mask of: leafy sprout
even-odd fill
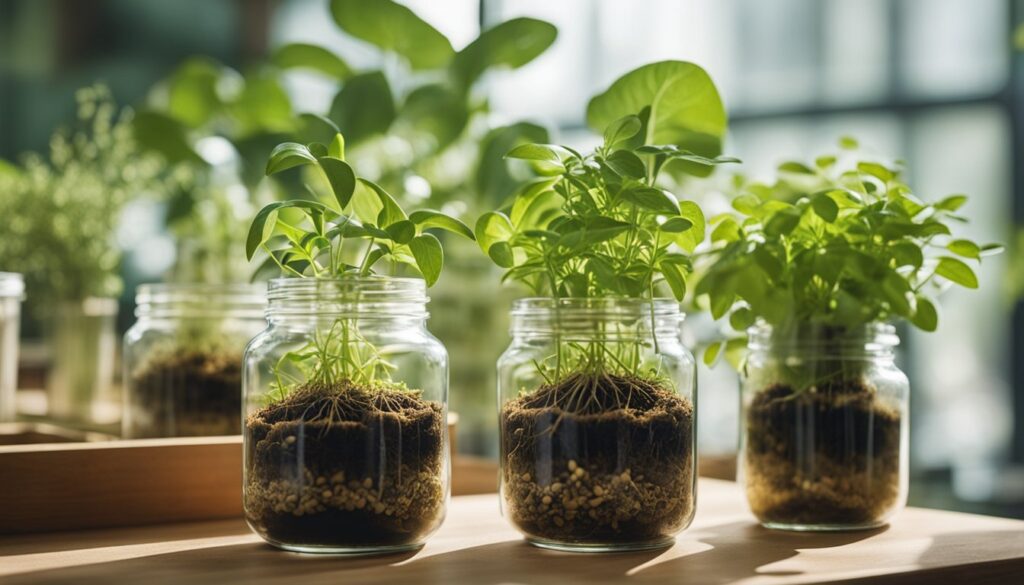
[[[757,322],[765,322],[786,336],[811,325],[838,332],[850,331],[875,322],[906,320],[923,331],[934,331],[939,323],[935,295],[952,284],[971,289],[979,287],[974,268],[987,255],[1001,251],[999,244],[981,244],[954,236],[953,224],[966,221],[957,211],[968,201],[965,195],[951,195],[932,204],[920,199],[902,179],[902,166],[859,158],[852,151],[845,156],[820,156],[811,164],[787,161],[778,168],[778,180],[772,184],[752,183],[744,185],[731,204],[735,211],[713,218],[711,262],[694,291],[706,300],[714,319],[727,316],[732,329],[742,332]],[[731,353],[735,364],[745,344],[745,336],[711,346],[703,359],[712,364],[724,350]],[[854,140],[844,137],[840,146],[851,151],[858,146]]]
[[[474,239],[472,230],[460,221],[437,211],[423,209],[407,214],[387,191],[370,181],[358,177],[345,159],[345,140],[339,132],[330,143],[282,143],[273,150],[267,163],[266,174],[271,175],[298,167],[314,167],[329,186],[331,198],[327,203],[311,199],[296,199],[269,204],[259,211],[251,224],[246,243],[246,254],[251,261],[261,249],[268,257],[264,265],[275,266],[286,276],[315,278],[364,277],[375,274],[380,265],[388,265],[392,275],[402,266],[410,267],[422,274],[428,286],[437,281],[443,265],[443,253],[440,241],[430,230],[439,230]],[[374,389],[381,380],[387,380],[392,369],[384,354],[362,335],[355,318],[341,317],[326,331],[317,331],[310,342],[298,350],[286,353],[275,367],[275,396],[282,398],[293,388],[303,383],[340,387],[344,381]]]
[[[478,244],[497,265],[507,270],[502,279],[521,282],[538,295],[562,298],[623,298],[652,300],[663,282],[679,302],[685,297],[687,276],[692,268],[689,255],[704,238],[705,219],[697,203],[681,201],[657,185],[660,173],[675,160],[708,167],[738,161],[728,157],[709,158],[669,145],[643,144],[643,138],[651,110],[646,106],[640,115],[626,115],[605,128],[603,144],[587,156],[568,147],[542,144],[525,144],[512,149],[506,157],[530,161],[544,177],[524,186],[508,210],[485,213],[475,225]],[[635,373],[642,359],[637,343],[613,344],[604,342],[563,344],[558,340],[552,373],[540,363],[541,374],[550,380],[560,379],[568,372],[585,372],[596,376],[609,370]]]

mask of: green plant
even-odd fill
[[[980,263],[983,256],[1001,251],[999,244],[982,245],[953,236],[952,224],[966,220],[955,213],[968,201],[965,195],[952,195],[932,204],[921,200],[901,178],[902,166],[857,157],[855,140],[842,139],[843,156],[819,156],[812,165],[790,161],[779,166],[779,179],[772,184],[738,182],[741,191],[731,204],[735,211],[712,219],[710,263],[696,287],[696,294],[706,299],[714,319],[725,317],[740,336],[714,345],[705,353],[705,361],[712,364],[724,349],[735,365],[741,359],[746,340],[742,332],[758,321],[770,324],[779,336],[797,336],[802,329],[817,328],[836,338],[870,323],[904,319],[923,331],[934,331],[939,323],[934,294],[951,285],[977,289],[978,280],[969,262]]]
[[[5,268],[24,273],[34,313],[51,309],[54,302],[82,300],[89,297],[108,297],[120,294],[122,283],[118,272],[122,255],[114,235],[124,207],[130,200],[149,195],[157,196],[168,188],[162,178],[160,159],[152,156],[140,156],[132,131],[132,111],[118,108],[105,86],[90,86],[76,92],[78,120],[74,129],[57,131],[51,139],[48,159],[36,154],[27,154],[20,169],[8,164],[3,176],[4,188],[0,189],[0,210],[8,220],[4,237],[0,239],[0,252]]]
[[[542,177],[521,188],[509,210],[485,213],[476,224],[477,241],[485,253],[506,271],[502,279],[521,282],[537,295],[554,297],[654,299],[663,281],[677,300],[684,299],[691,254],[704,238],[705,219],[697,203],[679,200],[659,185],[659,176],[672,164],[703,170],[737,160],[729,157],[706,157],[675,146],[649,143],[655,138],[684,139],[692,134],[671,134],[667,128],[682,129],[691,115],[700,117],[720,106],[716,93],[703,86],[707,76],[696,65],[659,63],[631,72],[590,103],[591,119],[624,108],[637,108],[637,113],[614,119],[604,130],[604,144],[586,156],[568,147],[529,143],[512,149],[506,157],[530,161]],[[537,366],[549,382],[560,380],[572,371],[593,379],[607,372],[635,373],[641,367],[640,343],[563,343],[559,341],[549,362]],[[667,70],[686,70],[690,85],[674,78],[657,75],[653,89],[636,100],[637,92],[649,89],[650,73]],[[665,88],[674,88],[675,100],[661,101]],[[691,104],[691,112],[678,108],[679,101]]]
[[[328,145],[321,143],[281,143],[271,154],[266,167],[267,176],[297,167],[309,167],[319,172],[329,187],[331,198],[327,203],[308,199],[296,199],[268,204],[254,218],[247,237],[246,254],[251,261],[261,249],[267,256],[265,265],[277,267],[286,276],[320,278],[375,275],[378,266],[385,265],[394,276],[404,267],[412,268],[422,275],[428,286],[435,283],[443,267],[443,251],[439,239],[430,230],[438,228],[473,240],[472,230],[458,220],[433,210],[420,210],[407,214],[389,193],[371,181],[358,177],[345,159],[345,140],[339,132]],[[386,380],[390,367],[380,352],[360,334],[356,323],[351,318],[342,318],[300,350],[286,354],[279,363],[277,390],[281,395],[301,381],[321,385],[337,384],[344,380],[373,388],[381,378]],[[288,374],[288,365],[299,367],[299,374]]]

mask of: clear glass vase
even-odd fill
[[[671,300],[591,299],[563,299],[533,298],[516,301],[512,311],[512,343],[498,361],[498,394],[501,435],[500,486],[503,513],[531,544],[554,549],[585,552],[633,550],[666,546],[692,521],[696,499],[695,403],[696,380],[694,356],[681,344],[679,304]]]
[[[241,433],[242,389],[242,356],[247,343],[265,327],[266,286],[262,284],[208,285],[210,284],[142,284],[137,291],[136,323],[125,334],[123,350],[124,372],[124,404],[122,431],[125,438],[228,435]]]
[[[249,526],[270,544],[287,550],[343,554],[370,554],[416,549],[442,524],[448,502],[450,469],[446,418],[447,410],[448,359],[444,346],[426,330],[426,290],[423,280],[376,277],[334,279],[278,279],[269,283],[268,327],[251,342],[245,353],[243,381],[245,395],[243,500]]]
[[[19,333],[21,306],[24,295],[24,283],[21,274],[0,272],[0,422],[9,422],[14,420],[16,413],[16,399],[19,346]]]
[[[874,324],[854,330],[808,325],[780,331],[763,324],[750,329],[749,354],[741,373],[742,414],[739,474],[752,512],[764,526],[777,529],[821,531],[867,529],[882,525],[905,505],[908,486],[908,378],[894,365],[894,349],[899,340],[892,325]]]
[[[48,343],[52,361],[47,381],[48,415],[58,420],[79,423],[105,422],[102,411],[105,404],[116,405],[117,399],[113,385],[117,345],[116,322],[118,302],[111,298],[88,298],[81,301],[69,301],[58,304],[48,319]]]

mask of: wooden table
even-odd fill
[[[496,495],[454,497],[445,526],[417,554],[351,559],[283,553],[264,545],[238,520],[0,538],[0,582],[9,585],[25,583],[73,583],[77,585],[127,583],[160,584],[237,582],[253,584],[454,583],[527,583],[546,584],[624,582],[663,583],[808,583],[859,580],[872,583],[957,582],[964,584],[1024,582],[1024,521],[910,508],[888,528],[856,533],[806,534],[768,531],[755,525],[743,505],[737,485],[719,480],[701,480],[697,519],[670,550],[598,555],[549,552],[526,545],[499,515]]]

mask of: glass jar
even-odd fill
[[[18,366],[19,332],[21,304],[24,296],[24,282],[21,274],[0,272],[0,422],[9,422],[14,420],[16,412],[16,397]]]
[[[500,488],[503,513],[530,543],[541,547],[586,552],[633,550],[666,546],[692,521],[696,497],[695,403],[696,378],[694,356],[681,344],[679,303],[669,300],[528,298],[513,303],[511,344],[498,361],[498,391],[500,430]]]
[[[894,365],[894,349],[899,340],[892,325],[877,323],[854,330],[808,325],[779,331],[762,324],[750,329],[749,354],[741,373],[742,415],[739,474],[752,512],[764,526],[777,529],[821,531],[867,529],[882,525],[905,505],[908,486],[908,378]]]
[[[140,285],[137,290],[136,322],[126,333],[124,339],[124,409],[122,421],[123,437],[132,438],[230,435],[241,433],[242,391],[242,358],[246,343],[267,326],[264,314],[266,303],[265,284],[243,284],[221,285],[171,283]]]
[[[348,277],[336,279],[293,278],[272,280],[269,285],[268,328],[253,339],[246,351],[244,365],[245,408],[243,501],[247,523],[263,540],[286,550],[343,554],[367,554],[416,549],[440,526],[446,511],[450,479],[447,425],[448,358],[444,346],[426,330],[426,286],[419,278]]]

